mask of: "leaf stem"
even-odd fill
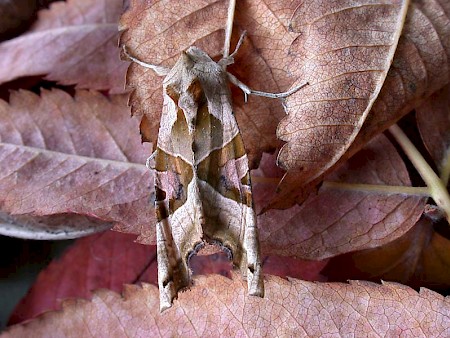
[[[387,185],[365,184],[359,183],[352,183],[333,181],[324,181],[321,186],[321,189],[335,189],[353,191],[370,192],[374,192],[390,194],[401,194],[430,197],[430,189],[427,187],[395,186]],[[256,176],[251,176],[252,183],[275,185],[274,186],[279,184],[280,179],[276,178]]]
[[[235,10],[236,0],[229,0],[229,4],[227,17],[227,21],[225,31],[225,38],[223,54],[223,58],[225,58],[229,56],[230,50],[231,38],[233,26],[234,16]]]
[[[340,182],[328,181],[324,181],[321,188],[335,189],[355,191],[373,192],[377,192],[391,194],[402,194],[422,196],[430,196],[430,189],[427,187],[420,187],[400,186],[380,185],[352,183]]]
[[[447,221],[450,223],[450,196],[445,186],[441,180],[428,164],[403,131],[399,128],[397,124],[393,124],[389,129],[390,132],[394,137],[419,173],[429,189],[430,195],[439,207],[445,212]]]

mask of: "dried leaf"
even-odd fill
[[[320,12],[309,10],[317,7],[307,2],[301,9],[305,8],[304,16],[297,16],[300,23],[313,22],[311,26],[300,27],[308,33],[301,35],[301,45],[294,50],[304,51],[308,57],[302,61],[300,70],[313,85],[292,96],[288,102],[289,106],[298,105],[299,109],[283,121],[278,130],[279,135],[288,132],[294,133],[282,138],[290,142],[281,153],[279,158],[283,165],[290,170],[280,186],[281,193],[273,203],[272,207],[286,207],[295,195],[299,201],[304,199],[306,190],[320,182],[325,174],[357,152],[370,140],[416,106],[425,98],[446,84],[449,78],[450,34],[448,15],[450,9],[448,1],[427,0],[429,1],[413,1],[409,8],[402,34],[391,66],[382,89],[378,95],[379,81],[372,82],[367,76],[372,77],[380,71],[384,74],[389,67],[391,54],[383,56],[372,51],[382,48],[380,38],[386,36],[386,27],[390,27],[392,33],[397,33],[402,29],[400,20],[394,27],[394,18],[388,22],[380,22],[380,27],[362,47],[358,47],[359,41],[347,40],[352,37],[360,37],[365,30],[356,35],[353,29],[348,29],[349,34],[342,34],[334,38],[330,38],[330,32],[338,32],[349,23],[349,19],[334,22],[332,27],[326,18],[341,15],[349,10],[339,11],[330,11],[328,16],[320,16]],[[314,82],[328,76],[335,81]],[[327,82],[338,86],[327,89],[322,88]],[[321,9],[327,9],[333,3],[328,6],[316,6]],[[353,9],[364,14],[363,8]],[[375,98],[376,100],[369,114],[367,114]],[[370,13],[373,6],[365,6]],[[313,36],[311,32],[318,32],[320,36]],[[339,6],[346,6],[345,2],[339,2]],[[352,22],[350,28],[359,26]],[[380,9],[388,6],[376,6]],[[376,22],[377,17],[369,21]],[[365,21],[363,27],[369,27]],[[384,18],[381,14],[378,19]],[[315,17],[321,18],[318,22]]]
[[[129,133],[137,127],[137,121],[125,118],[129,113],[124,107],[125,97],[113,97],[110,102],[98,93],[79,92],[74,99],[59,91],[44,92],[41,98],[26,92],[12,95],[11,105],[0,102],[0,221],[17,225],[58,224],[54,229],[45,228],[44,233],[61,232],[63,218],[74,226],[82,222],[81,228],[63,228],[72,233],[90,231],[91,219],[103,226],[119,222],[115,228],[138,234],[143,242],[154,243],[154,217],[151,205],[151,175],[142,164],[151,152]],[[91,302],[77,300],[67,301],[64,312],[50,313],[25,325],[11,328],[4,336],[119,335],[137,336],[164,335],[283,335],[367,335],[373,332],[380,335],[448,335],[449,301],[425,289],[418,294],[408,288],[388,283],[382,286],[358,282],[350,284],[315,284],[269,277],[266,299],[246,298],[243,282],[214,276],[198,279],[191,291],[181,294],[174,310],[163,316],[159,316],[157,290],[151,286],[125,288],[125,300],[111,291],[98,291]],[[284,211],[285,219],[272,210],[260,217],[259,224],[266,229],[265,250],[269,253],[307,257],[330,257],[342,252],[384,244],[403,234],[415,222],[423,208],[423,201],[413,197],[349,192],[322,188],[317,196],[312,196],[305,204]],[[383,128],[437,88],[448,75],[443,56],[448,50],[445,8],[439,13],[433,0],[413,5],[414,11],[409,13],[407,37],[402,38],[397,52],[408,56],[393,64],[381,93],[372,110],[381,114],[370,116],[349,151],[336,161],[341,163]],[[123,40],[136,56],[149,62],[170,64],[182,49],[194,43],[217,57],[222,47],[226,2],[200,2],[181,6],[173,2],[152,3],[152,12],[135,0],[129,15],[121,27],[131,29],[123,35]],[[235,38],[244,27],[250,33],[237,58],[237,64],[229,69],[252,88],[279,92],[287,88],[299,74],[286,53],[298,35],[286,31],[297,2],[283,1],[267,3],[246,1],[237,3]],[[404,165],[390,144],[383,138],[376,141],[328,178],[344,182],[410,185]],[[243,105],[241,92],[234,91],[234,101],[245,142],[255,165],[262,152],[278,146],[273,129],[284,113],[278,102],[251,98],[249,105]],[[79,13],[73,12],[75,0],[48,11],[31,34],[37,47],[35,35],[80,30],[82,35],[90,16],[95,27],[98,19],[110,16],[97,9],[116,11],[116,2],[82,2],[86,5]],[[85,49],[80,48],[66,55],[70,62],[57,64],[64,70],[53,78],[61,82],[90,86],[86,74],[100,79],[106,88],[118,88],[113,80],[104,81],[105,70],[99,65],[115,55],[109,53],[94,60],[76,54]],[[160,112],[161,85],[133,65],[128,75],[136,78],[141,95],[135,103],[148,110],[141,123],[145,138],[150,140],[155,134]],[[138,263],[154,254],[154,248],[142,248],[132,259],[121,251],[130,243],[123,243],[119,256],[108,251],[93,269],[100,282],[112,281],[116,290],[120,288],[122,277],[131,279],[139,264],[125,267],[131,275],[117,276],[122,264]],[[72,292],[77,275],[69,282],[55,270],[64,269],[62,264],[42,275],[54,280],[39,280],[39,303],[46,294],[54,305],[57,297],[49,285],[69,285]],[[279,275],[300,275],[304,263],[293,259],[268,257],[265,262],[266,272],[275,273],[280,265]],[[219,264],[208,259],[198,266],[197,272],[221,271],[227,263],[219,258]],[[431,245],[438,248],[426,258],[429,264],[437,263],[441,250],[448,250],[444,238]],[[272,195],[272,189],[263,186],[258,194],[260,203]],[[278,171],[270,167],[262,170],[265,181],[278,176]],[[86,269],[71,253],[67,267]],[[30,53],[40,52],[25,46],[27,58],[21,61],[31,70]],[[313,263],[312,279],[319,278],[318,273],[325,262]],[[89,276],[81,280],[82,297],[87,297]],[[101,256],[85,250],[83,261],[93,261]],[[89,66],[89,70],[72,66],[73,58]],[[400,77],[405,81],[404,93],[397,91]],[[303,2],[312,9],[320,2]],[[59,40],[51,40],[49,46],[66,39],[66,34]],[[305,240],[304,229],[315,235]],[[146,31],[149,27],[168,28],[162,30]],[[108,263],[115,272],[107,276]],[[300,245],[289,245],[290,241],[299,241]],[[429,80],[422,70],[430,71]],[[80,44],[92,42],[83,38]],[[323,41],[317,41],[317,46],[324,46]],[[440,41],[444,47],[437,51]],[[16,60],[12,57],[6,67]],[[419,61],[426,62],[422,69]]]
[[[440,174],[441,179],[445,182],[449,182],[450,168],[450,86],[447,86],[434,94],[416,109],[416,116],[417,122],[421,135],[423,141],[428,151],[431,155],[437,166]]]
[[[288,281],[273,277],[267,280],[266,298],[246,296],[244,284],[235,277],[231,280],[218,276],[196,278],[195,286],[188,292],[182,293],[172,309],[161,315],[158,309],[158,289],[154,286],[145,284],[142,288],[135,286],[126,286],[123,298],[114,292],[103,290],[96,292],[91,302],[76,300],[65,303],[63,311],[48,313],[36,320],[9,328],[1,337],[23,337],[60,336],[69,337],[92,336],[127,336],[132,337],[165,336],[305,336],[344,335],[361,336],[373,335],[388,336],[445,336],[449,334],[450,307],[449,299],[424,288],[419,293],[407,287],[392,283],[380,285],[367,282],[352,282],[348,284],[319,284],[292,279]]]
[[[329,260],[315,261],[302,260],[290,257],[272,256],[267,256],[262,259],[263,265],[263,271],[266,276],[271,275],[283,277],[289,277],[298,278],[303,280],[316,281],[326,281],[325,277],[321,275],[321,271],[327,264]],[[219,274],[223,276],[231,278],[231,271],[232,265],[227,255],[223,252],[219,252],[212,255],[198,255],[190,259],[189,265],[194,275],[209,274]]]
[[[90,298],[92,290],[104,288],[118,292],[122,290],[123,284],[141,281],[156,283],[156,251],[154,247],[148,247],[133,242],[134,236],[111,231],[106,232],[77,240],[75,244],[67,250],[61,258],[53,261],[47,268],[40,273],[35,283],[26,296],[16,307],[10,319],[9,324],[19,323],[26,319],[32,318],[44,312],[59,309],[63,300],[70,298]]]
[[[173,66],[181,51],[192,45],[199,47],[213,57],[221,55],[224,38],[223,31],[226,21],[227,1],[211,1],[193,2],[189,6],[171,1],[161,1],[155,4],[135,0],[120,20],[120,29],[124,31],[120,40],[134,56],[148,63],[162,65],[169,67]],[[235,59],[235,64],[228,69],[253,89],[276,92],[285,90],[293,81],[284,68],[288,61],[287,48],[294,38],[286,29],[288,19],[297,4],[290,1],[278,1],[269,5],[238,1],[235,20],[234,43],[245,28],[249,34]],[[251,164],[255,167],[263,151],[272,151],[280,144],[275,135],[276,125],[284,115],[281,102],[265,98],[251,97],[246,105],[243,101],[243,94],[237,90],[233,90],[233,98],[235,111]],[[141,131],[144,140],[156,143],[162,104],[161,79],[156,77],[151,71],[133,63],[129,69],[127,75],[127,85],[132,91],[130,101],[133,113],[142,116]]]
[[[326,268],[324,274],[332,280],[343,280],[361,278],[377,281],[381,279],[404,283],[417,288],[426,287],[444,291],[450,287],[450,241],[435,231],[430,220],[423,218],[413,228],[400,238],[379,248],[360,251],[334,258]],[[341,269],[344,265],[347,269]]]
[[[64,254],[61,259],[55,260],[45,269],[40,273],[36,281],[28,293],[16,307],[10,319],[9,325],[15,324],[34,317],[44,312],[60,309],[63,301],[69,298],[78,298],[91,299],[91,290],[106,288],[118,292],[122,290],[123,283],[131,283],[150,282],[156,285],[156,246],[143,246],[132,241],[135,236],[127,235],[112,231],[108,231],[103,233],[77,240]],[[264,260],[264,271],[268,274],[277,275],[283,277],[289,276],[313,281],[325,279],[319,274],[328,261],[311,262],[285,257],[268,256]],[[190,259],[190,267],[194,275],[216,273],[231,278],[231,262],[225,253],[221,252],[207,256],[195,256]]]
[[[273,256],[266,256],[263,261],[264,274],[267,276],[271,275],[283,277],[291,277],[309,281],[326,281],[326,278],[320,273],[328,263],[329,260],[314,261],[297,259],[291,257]]]
[[[389,126],[414,108],[418,106],[433,93],[443,87],[449,82],[450,74],[450,24],[449,20],[450,12],[450,2],[443,0],[428,0],[426,1],[413,1],[410,7],[396,54],[385,84],[371,112],[367,122],[354,142],[346,156],[350,156],[375,135]]]
[[[85,236],[111,228],[113,224],[112,222],[102,221],[92,217],[81,215],[65,213],[45,216],[13,215],[0,211],[0,233],[7,236],[19,238],[39,240],[52,240],[76,238]]]
[[[342,2],[317,1],[313,3],[305,2],[297,8],[292,18],[290,28],[300,35],[290,47],[290,54],[295,56],[293,69],[299,77],[308,81],[310,85],[286,99],[290,114],[282,120],[277,129],[277,136],[282,140],[287,142],[280,151],[277,162],[282,168],[295,172],[296,183],[294,188],[290,179],[281,183],[279,189],[283,196],[290,192],[298,190],[300,183],[307,184],[329,170],[346,151],[357,135],[382,87],[389,69],[397,46],[407,9],[407,1],[362,1],[349,3]],[[281,201],[282,206],[289,203]]]
[[[14,216],[46,216],[70,213],[82,214],[105,221],[122,223],[129,227],[140,227],[154,222],[154,215],[149,205],[151,175],[144,165],[146,156],[150,153],[149,147],[140,145],[138,134],[134,136],[129,132],[137,127],[137,120],[125,117],[130,113],[125,105],[126,97],[122,96],[113,97],[109,100],[97,93],[81,91],[73,98],[61,91],[55,90],[50,92],[44,91],[41,97],[26,91],[11,94],[11,104],[0,101],[0,192],[0,205],[2,213],[7,213]],[[11,236],[11,228],[4,232]],[[23,233],[23,227],[17,230]]]
[[[113,93],[123,92],[124,84],[123,78],[127,64],[120,61],[117,46],[117,22],[122,10],[122,1],[117,0],[107,1],[97,1],[93,0],[83,1],[70,0],[66,2],[52,3],[50,10],[41,10],[37,21],[28,33],[0,44],[0,83],[6,82],[19,77],[37,75],[46,75],[46,79],[58,82],[62,84],[76,84],[78,88],[84,88],[108,90]]]
[[[310,196],[302,205],[298,205],[286,210],[270,210],[257,218],[260,229],[260,239],[263,253],[287,256],[293,256],[306,259],[323,259],[347,252],[380,246],[397,238],[409,230],[417,221],[424,209],[425,199],[420,197],[367,191],[362,186],[355,190],[351,190],[344,187],[330,188],[322,187],[317,195]],[[361,151],[349,160],[340,168],[328,177],[326,180],[352,184],[396,185],[405,186],[410,185],[407,169],[398,153],[386,137],[380,135],[371,142]],[[256,183],[254,189],[256,207],[260,210],[273,195],[266,192],[271,185]],[[261,173],[255,172],[255,176]]]
[[[206,274],[219,274],[226,277],[231,278],[232,263],[226,253],[222,251],[209,255],[204,255],[200,252],[199,254],[192,257],[189,261],[189,267],[191,270],[193,275]]]

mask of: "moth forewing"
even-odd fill
[[[253,295],[263,296],[264,292],[255,213],[253,207],[249,171],[247,158],[238,126],[233,114],[227,73],[203,51],[195,47],[190,47],[179,59],[164,79],[164,105],[158,137],[157,151],[154,157],[157,223],[158,276],[161,310],[168,308],[179,290],[188,286],[190,282],[189,258],[201,248],[204,242],[220,245],[230,253],[234,265],[240,268],[242,273],[247,276],[249,293]]]

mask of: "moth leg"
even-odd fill
[[[259,91],[251,89],[246,85],[239,80],[233,75],[229,73],[227,73],[229,79],[231,83],[232,83],[238,87],[244,92],[245,98],[245,102],[247,102],[248,96],[249,95],[253,95],[271,98],[277,99],[278,98],[285,98],[291,95],[308,84],[308,82],[302,83],[289,90],[285,92],[279,93],[272,93]]]
[[[158,76],[165,76],[169,73],[170,69],[162,66],[159,66],[146,63],[136,58],[129,54],[127,50],[125,45],[123,45],[123,52],[126,57],[132,61],[146,68],[152,69]]]

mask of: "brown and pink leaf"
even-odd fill
[[[45,217],[60,217],[61,227],[67,232],[66,237],[72,237],[61,215],[77,214],[107,222],[124,224],[123,228],[140,228],[154,222],[154,214],[150,204],[150,194],[152,190],[152,174],[144,165],[146,158],[150,152],[150,146],[141,146],[138,134],[131,132],[137,128],[138,121],[129,117],[125,96],[114,96],[109,99],[98,93],[83,91],[78,92],[74,98],[59,90],[42,91],[41,97],[26,91],[15,92],[11,94],[10,104],[0,101],[0,192],[0,210],[14,219],[32,216]],[[60,233],[57,223],[50,228],[35,221],[36,228],[25,230],[20,225],[26,222],[12,223],[7,227],[1,227],[0,232],[6,231],[8,235],[13,235],[13,227],[25,238],[51,238]],[[91,232],[96,223],[87,223],[85,230]],[[79,227],[74,228],[78,236],[82,234]],[[105,229],[100,221],[97,231]]]
[[[52,240],[76,238],[85,236],[111,228],[115,223],[101,220],[87,215],[83,215],[70,213],[61,213],[44,216],[33,216],[29,214],[21,215],[13,215],[7,212],[0,211],[0,234],[11,237],[22,238],[37,240]]]
[[[450,171],[450,86],[447,86],[435,93],[421,105],[416,108],[416,115],[417,123],[423,141],[428,151],[432,157],[438,169],[441,178],[446,185],[449,181]]]
[[[350,148],[347,156],[350,156],[360,149],[360,145],[364,144],[380,131],[385,129],[423,102],[433,93],[448,84],[450,77],[450,24],[449,20],[450,14],[450,2],[443,0],[429,0],[425,1],[413,1],[410,7],[396,54],[385,84],[366,122],[354,143]]]
[[[15,308],[8,324],[15,324],[34,317],[45,312],[60,309],[63,301],[69,298],[79,298],[90,299],[94,290],[103,288],[118,292],[122,292],[123,284],[133,284],[141,281],[156,283],[156,250],[154,246],[145,246],[134,242],[135,235],[123,234],[112,231],[108,231],[94,235],[77,240],[75,244],[67,250],[61,258],[51,262],[49,266],[40,273],[37,279],[28,293]]]
[[[117,45],[117,23],[122,10],[122,0],[90,0],[84,1],[70,0],[66,2],[57,2],[52,4],[49,10],[40,10],[37,21],[27,33],[14,39],[0,43],[0,84],[23,76],[46,75],[46,79],[66,85],[76,84],[77,88],[84,88],[102,90],[108,90],[112,93],[119,93],[124,91],[124,76],[127,64],[120,60]]]
[[[316,261],[297,259],[292,257],[272,256],[265,256],[262,261],[265,275],[271,275],[283,277],[292,277],[312,281],[325,281],[326,279],[321,273],[322,269],[326,266],[329,260]],[[207,274],[215,273],[227,277],[231,277],[232,264],[228,257],[224,252],[220,252],[210,255],[201,255],[201,251],[197,256],[191,258],[189,263],[194,275]]]
[[[354,190],[344,187],[329,187],[323,186],[317,194],[312,194],[304,203],[285,210],[270,210],[257,217],[260,230],[260,239],[263,252],[273,255],[292,256],[307,259],[324,259],[347,252],[380,246],[400,237],[414,225],[424,210],[425,198],[365,190],[363,185]],[[394,147],[385,136],[380,135],[333,173],[325,178],[329,181],[352,184],[394,185],[409,186],[410,182],[406,166]],[[282,174],[273,166],[273,158],[265,157],[262,163],[262,169],[253,172],[255,202],[258,212],[269,202],[275,193],[274,184],[264,183],[264,176]]]
[[[450,36],[449,19],[450,7],[448,1],[411,1],[404,25],[401,18],[406,2],[395,2],[365,1],[366,6],[350,6],[345,2],[322,1],[324,5],[319,7],[317,2],[304,2],[294,14],[291,25],[293,29],[301,34],[291,48],[297,66],[292,68],[298,75],[312,84],[287,99],[290,114],[280,124],[277,132],[281,139],[289,142],[281,151],[278,162],[289,171],[280,186],[280,193],[271,205],[275,207],[288,207],[295,196],[298,201],[304,200],[307,191],[320,182],[324,175],[354,154],[373,138],[407,113],[435,91],[447,84],[449,79]],[[396,48],[396,38],[403,31]],[[347,18],[339,20],[342,15]]]
[[[275,277],[267,278],[265,298],[246,296],[245,282],[234,276],[232,280],[217,275],[195,278],[195,285],[187,292],[181,293],[173,308],[163,314],[159,313],[158,289],[154,286],[145,284],[141,287],[133,285],[126,286],[122,296],[112,291],[100,290],[95,292],[92,301],[72,300],[64,302],[62,311],[47,313],[36,319],[21,325],[11,326],[1,337],[26,337],[59,336],[69,337],[92,336],[119,336],[138,337],[161,336],[187,336],[194,337],[217,336],[322,336],[326,335],[345,336],[365,336],[373,334],[384,336],[449,336],[450,299],[423,288],[419,293],[408,287],[393,283],[374,284],[369,282],[333,283],[313,283],[294,279],[286,280]]]
[[[263,260],[263,266],[265,275],[268,276],[290,277],[310,281],[319,281],[324,282],[327,278],[320,273],[330,261],[327,259],[318,261],[306,260],[283,256],[266,256]]]
[[[406,234],[394,241],[378,248],[359,251],[333,258],[323,272],[330,280],[344,281],[350,279],[363,279],[375,281],[384,280],[399,282],[416,288],[425,287],[446,291],[450,286],[450,240],[446,238],[434,230],[432,222],[428,218],[423,218],[410,230]]]
[[[112,231],[108,231],[77,240],[64,254],[60,259],[54,261],[40,273],[36,281],[27,294],[16,307],[10,318],[9,324],[15,324],[33,318],[42,313],[60,309],[63,301],[69,298],[76,298],[91,299],[91,291],[101,288],[105,288],[118,292],[122,290],[123,284],[137,284],[144,282],[157,284],[156,246],[144,246],[134,242],[135,236]],[[265,273],[285,277],[294,277],[314,281],[325,280],[320,273],[328,261],[307,261],[286,257],[267,256],[263,261]],[[226,254],[222,252],[207,256],[195,256],[190,259],[190,267],[194,275],[217,273],[231,278],[231,263]]]

